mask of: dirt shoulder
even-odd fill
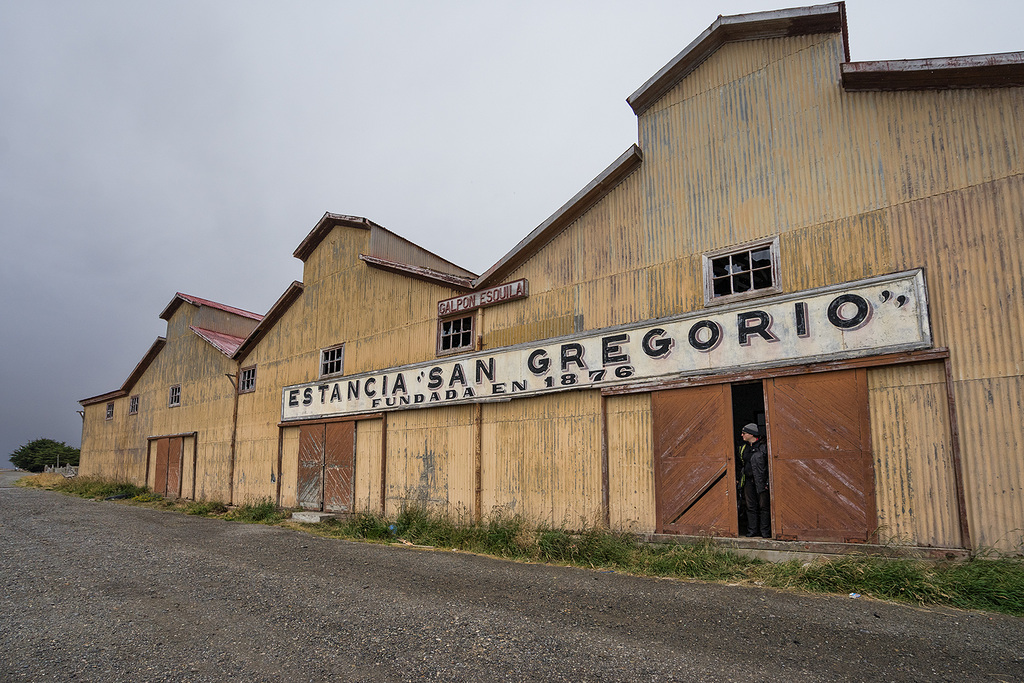
[[[927,610],[843,597],[801,595],[753,588],[634,577],[612,573],[501,561],[465,553],[416,550],[319,538],[284,528],[224,522],[10,486],[0,472],[0,635],[0,680],[208,681],[373,680],[525,681],[532,680],[645,681],[1024,680],[1024,619],[952,610]]]

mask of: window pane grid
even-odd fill
[[[180,405],[181,391],[180,385],[175,385],[170,388],[169,395],[169,407],[175,407]]]
[[[254,391],[256,380],[256,367],[243,369],[241,372],[239,383],[239,393]]]
[[[440,330],[439,349],[441,352],[473,348],[473,316],[465,317],[441,321]]]
[[[138,413],[139,403],[139,396],[135,395],[130,397],[129,404],[128,415],[134,415]]]
[[[772,252],[771,246],[760,245],[754,248],[712,258],[710,271],[712,297],[716,298],[759,290],[773,288],[775,284],[773,275]]]
[[[340,374],[343,370],[343,359],[344,345],[321,351],[321,376]]]

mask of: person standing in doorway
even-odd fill
[[[745,501],[747,522],[747,537],[756,537],[771,538],[771,527],[770,504],[768,486],[768,461],[766,444],[756,423],[749,423],[741,429],[741,438],[744,442],[740,447],[739,455],[741,466],[741,487]]]

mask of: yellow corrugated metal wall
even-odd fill
[[[455,291],[370,267],[358,257],[368,251],[370,231],[356,228],[335,227],[304,262],[304,292],[241,363],[242,367],[257,366],[256,391],[240,395],[236,452],[236,488],[238,495],[252,497],[275,496],[276,485],[271,476],[278,467],[278,424],[281,412],[281,387],[318,379],[321,349],[344,343],[344,373],[349,375],[435,357],[436,301],[455,295]],[[372,511],[379,509],[379,493],[372,497],[365,489],[356,499],[366,501]],[[294,505],[294,490],[282,488],[282,505]],[[298,451],[283,453],[282,466],[292,468]],[[363,464],[357,454],[357,477],[370,477],[362,470]],[[363,479],[361,486],[371,486],[369,479]]]
[[[405,505],[413,505],[441,512],[460,520],[470,520],[475,493],[474,463],[477,431],[474,406],[457,406],[424,410],[408,410],[389,413],[387,417],[387,478],[385,500],[387,514],[395,514]]]
[[[105,403],[86,407],[86,425],[83,431],[83,461],[88,463],[82,474],[126,480],[139,484],[145,483],[149,437],[197,432],[198,438],[193,450],[197,459],[195,490],[197,499],[229,500],[230,447],[235,388],[225,375],[235,373],[235,363],[188,328],[195,323],[200,309],[190,304],[181,304],[168,322],[167,342],[131,390],[131,394],[140,396],[138,415],[128,415],[129,397],[118,398],[115,402],[115,419],[105,421]],[[175,384],[181,385],[181,406],[168,407],[169,388]],[[188,462],[187,488],[183,480],[183,496],[192,496],[192,464]]]
[[[779,233],[783,291],[796,291],[910,268],[925,267],[936,346],[951,348],[969,518],[975,548],[1020,549],[1024,524],[1024,470],[1013,454],[1012,429],[1023,422],[1021,382],[1024,359],[1024,272],[1020,247],[1024,223],[1024,131],[1013,116],[1024,108],[1024,91],[1019,88],[936,91],[847,93],[840,87],[841,37],[830,34],[726,44],[640,118],[640,143],[646,157],[639,173],[646,192],[646,228],[656,257],[681,266],[679,276],[692,284],[699,279],[699,253]],[[872,394],[873,441],[887,483],[879,482],[879,511],[893,534],[927,544],[958,543],[959,530],[951,525],[948,487],[936,498],[914,503],[919,514],[904,515],[912,493],[898,477],[899,466],[912,467],[918,481],[947,482],[950,444],[927,430],[938,418],[939,385],[910,378],[906,387],[876,387]],[[896,426],[886,419],[892,410],[900,410],[905,422]],[[699,291],[683,305],[700,309]],[[920,444],[927,444],[934,457],[925,460]],[[655,312],[671,308],[654,302]]]
[[[281,485],[280,492],[280,505],[289,508],[298,507],[297,492],[297,478],[299,443],[299,427],[281,428],[281,446],[282,454],[280,480]]]
[[[381,512],[381,466],[383,431],[383,419],[360,420],[355,424],[356,434],[356,446],[354,492],[354,504],[356,510],[375,512]]]
[[[1024,420],[1024,307],[1021,241],[1024,236],[1024,128],[1013,117],[1024,108],[1023,89],[848,93],[840,87],[841,38],[838,33],[727,43],[638,119],[643,164],[506,279],[529,278],[530,298],[484,309],[481,332],[487,349],[696,310],[703,307],[701,253],[779,234],[782,289],[790,292],[924,266],[936,345],[950,347],[969,518],[975,547],[1019,548],[1024,527],[1024,472],[1014,436]],[[421,501],[457,514],[470,511],[474,495],[476,434],[481,433],[482,511],[511,510],[554,525],[578,526],[601,519],[601,400],[595,392],[571,392],[483,406],[480,427],[471,407],[399,412],[387,415],[387,496],[389,513],[405,502]],[[319,349],[345,341],[346,375],[434,358],[437,301],[457,292],[368,267],[357,256],[367,250],[369,230],[336,227],[305,262],[305,293],[241,364],[258,366],[257,391],[239,397],[236,495],[257,496],[274,491],[281,387],[317,379]],[[957,544],[959,536],[951,494],[951,444],[943,381],[935,365],[872,370],[870,398],[879,512],[884,537],[934,545]],[[212,496],[224,475],[224,415],[231,392],[218,361],[191,348],[185,317],[174,316],[168,331],[181,350],[162,354],[144,379],[144,401],[165,401],[174,358],[195,360],[203,377],[182,393],[204,401],[204,417],[182,409],[137,429],[103,424],[103,404],[87,407],[84,434],[100,448],[126,451],[95,467],[136,475],[145,456],[129,428],[148,435],[198,430],[199,491]],[[654,528],[649,396],[607,398],[610,517],[615,528]],[[357,427],[357,497],[359,505],[374,509],[381,462],[369,460],[384,438],[378,424]],[[282,504],[294,503],[295,429],[284,430]]]
[[[876,484],[876,499],[880,542],[941,547],[960,547],[962,543],[960,532],[944,365],[939,363],[875,368],[868,370],[870,419]]]
[[[645,394],[606,397],[606,408],[609,474],[609,498],[610,526],[614,529],[625,530],[638,533],[654,533],[656,526],[656,517],[651,412],[651,394]]]
[[[483,515],[518,514],[534,522],[573,529],[602,524],[601,397],[596,390],[560,393],[508,402],[484,404],[482,413],[481,498]]]

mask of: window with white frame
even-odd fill
[[[106,404],[106,415],[105,420],[112,420],[114,413],[114,402],[110,402]]]
[[[256,380],[256,369],[255,365],[250,367],[241,369],[239,376],[239,382],[238,389],[239,393],[247,393],[255,390]]]
[[[344,344],[321,350],[321,365],[320,376],[322,377],[341,374],[343,372]]]
[[[437,351],[439,355],[474,349],[474,315],[468,315],[443,319],[439,320],[437,346]]]
[[[174,385],[170,387],[169,394],[168,407],[175,407],[180,406],[181,398],[181,389],[180,385]]]
[[[778,236],[767,240],[757,241],[703,254],[705,305],[712,305],[757,297],[780,292]]]
[[[128,415],[137,415],[139,407],[139,395],[134,395],[129,398]]]

